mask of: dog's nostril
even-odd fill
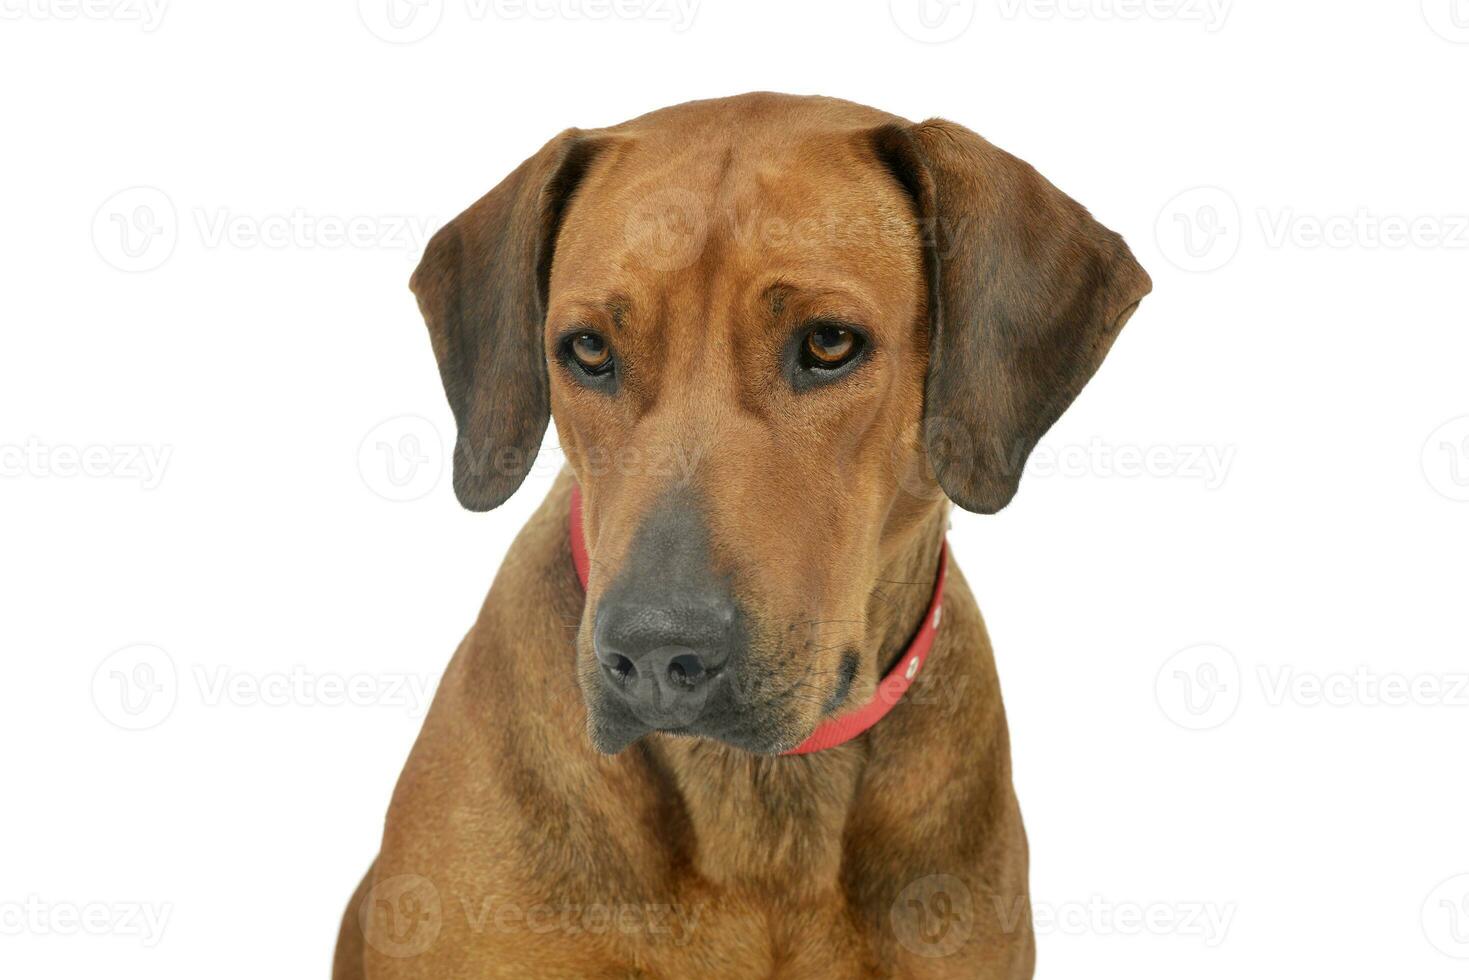
[[[657,602],[605,600],[598,607],[593,636],[593,653],[604,675],[598,679],[621,698],[661,719],[675,705],[681,710],[697,710],[707,692],[719,678],[732,651],[737,618],[723,609],[734,604],[706,598],[681,596],[678,601]]]
[[[698,656],[691,654],[684,654],[673,657],[670,661],[667,668],[668,677],[673,684],[683,687],[693,687],[701,681],[706,673],[702,660]]]
[[[636,668],[632,660],[624,656],[614,654],[611,661],[606,667],[617,681],[624,683],[628,682],[636,673]]]

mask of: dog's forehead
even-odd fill
[[[776,281],[815,288],[846,286],[879,296],[913,280],[921,271],[920,245],[911,199],[878,159],[868,135],[884,118],[843,115],[835,120],[779,101],[772,110],[695,111],[679,106],[612,131],[568,209],[556,244],[552,296],[604,286],[628,292],[663,291],[701,280],[763,294]]]

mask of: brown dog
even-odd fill
[[[880,677],[897,675],[936,589],[949,503],[991,514],[1012,498],[1027,454],[1091,376],[1151,282],[1120,239],[1022,162],[948,121],[916,123],[839,100],[760,94],[674,106],[608,129],[563,132],[433,238],[413,280],[458,428],[453,488],[470,510],[495,508],[521,484],[553,416],[568,466],[508,554],[475,624],[453,658],[391,802],[380,853],[345,914],[334,971],[338,978],[581,978],[1030,977],[1033,963],[1025,837],[1011,783],[1007,730],[986,629],[960,574],[950,567],[933,649],[911,689],[878,724],[826,751],[782,755],[875,697]],[[583,539],[591,567],[584,592],[571,553]],[[583,532],[570,531],[573,485],[579,486]]]

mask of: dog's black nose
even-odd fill
[[[729,660],[735,606],[728,598],[712,595],[683,595],[674,600],[651,604],[630,598],[607,601],[598,608],[593,636],[596,657],[609,683],[649,727],[677,729],[695,721],[707,697],[708,690]]]

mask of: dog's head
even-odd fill
[[[938,120],[917,124],[836,100],[755,95],[672,107],[606,130],[563,132],[433,238],[413,280],[459,431],[454,457],[454,491],[469,510],[496,508],[518,487],[534,459],[551,416],[582,493],[591,572],[576,658],[596,746],[613,753],[651,729],[710,736],[758,753],[780,753],[871,692],[891,650],[870,627],[883,575],[898,555],[936,537],[948,500],[990,514],[1012,499],[1029,452],[1092,375],[1150,283],[1122,240],[1023,163],[961,127]]]

